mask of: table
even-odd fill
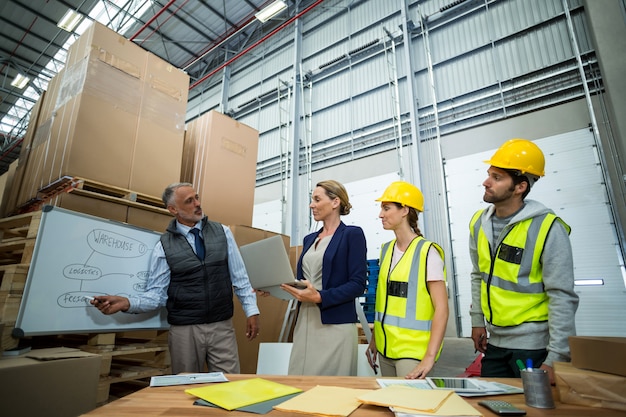
[[[186,417],[191,416],[252,417],[256,414],[192,405],[194,398],[183,391],[196,385],[179,385],[164,387],[147,387],[91,411],[83,416],[135,417],[164,416]],[[553,409],[538,409],[525,405],[523,394],[477,397],[465,398],[486,417],[496,416],[492,412],[477,404],[480,399],[499,399],[507,401],[527,411],[527,417],[546,416],[577,417],[594,417],[600,415],[604,417],[624,417],[626,413],[620,411],[564,404],[560,403],[555,389],[553,389],[557,407]],[[375,377],[293,376],[230,374],[225,376],[230,382],[249,378],[258,377],[307,390],[318,385],[351,387],[349,388],[375,389],[379,388]],[[387,408],[369,405],[362,405],[349,416],[352,417],[394,417],[393,413]],[[289,413],[276,410],[264,415],[270,417],[303,417],[304,414]],[[521,379],[490,378],[485,380],[500,382],[511,385],[521,387]]]

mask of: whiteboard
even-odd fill
[[[160,238],[158,233],[121,223],[51,206],[44,206],[33,255],[13,335],[19,337],[34,335],[65,334],[92,332],[96,333],[148,329],[165,329],[169,327],[165,308],[150,313],[130,314],[121,312],[106,316],[88,302],[86,296],[105,295],[139,295],[145,291],[149,270],[149,262],[153,248]]]

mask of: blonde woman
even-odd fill
[[[306,284],[307,288],[299,289],[286,285],[281,286],[299,301],[299,309],[294,331],[293,344],[288,373],[294,375],[356,375],[358,350],[357,317],[354,300],[365,292],[367,264],[365,235],[360,227],[344,225],[339,216],[350,214],[351,207],[345,187],[337,181],[327,180],[318,183],[313,191],[310,207],[315,220],[322,223],[322,228],[304,237],[302,253],[297,264],[297,279]]]
[[[388,186],[381,197],[376,200],[381,202],[380,216],[384,230],[393,230],[395,239],[381,246],[379,278],[376,293],[374,331],[368,349],[368,361],[373,368],[378,355],[382,377],[402,376],[408,379],[425,378],[432,369],[441,351],[449,312],[445,276],[443,250],[436,244],[425,239],[417,226],[418,214],[423,211],[423,195],[418,188],[404,181],[397,181]]]

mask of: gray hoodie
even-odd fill
[[[570,353],[568,337],[576,334],[575,325],[575,315],[579,300],[578,296],[574,291],[573,257],[568,234],[561,222],[555,221],[548,234],[542,256],[544,287],[549,299],[549,322],[529,322],[510,327],[499,327],[486,323],[481,308],[481,276],[478,266],[478,256],[476,244],[470,236],[469,243],[471,260],[473,265],[471,277],[472,291],[472,304],[470,312],[473,327],[486,327],[489,334],[489,343],[502,348],[531,350],[547,348],[548,355],[544,363],[551,367],[554,361],[563,362],[570,362]],[[492,204],[482,215],[482,227],[493,250],[498,246],[515,223],[547,213],[554,213],[542,204],[532,200],[525,200],[525,205],[510,221],[496,240],[492,234],[492,219],[495,209]]]

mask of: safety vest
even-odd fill
[[[399,359],[408,358],[422,360],[427,350],[434,313],[434,307],[427,287],[426,276],[427,255],[431,245],[438,250],[443,260],[444,256],[443,250],[437,244],[428,241],[421,237],[417,237],[411,243],[402,257],[390,272],[390,268],[395,240],[384,244],[381,249],[381,262],[376,293],[374,332],[378,352],[391,359]],[[437,359],[442,349],[437,354]]]
[[[481,289],[481,307],[486,320],[491,324],[502,327],[518,325],[525,322],[540,322],[548,320],[548,298],[544,288],[541,259],[548,233],[555,220],[561,221],[569,234],[571,228],[554,214],[548,213],[516,223],[511,227],[507,227],[508,232],[493,253],[482,226],[482,210],[475,213],[470,223],[470,233],[476,244],[478,256],[478,266],[482,276]]]

